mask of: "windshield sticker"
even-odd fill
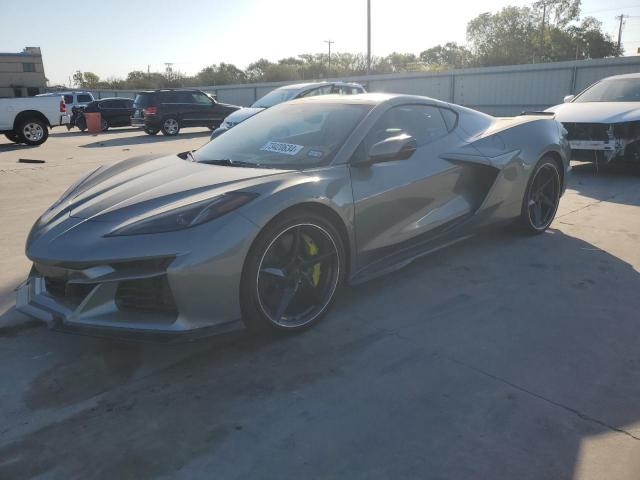
[[[317,150],[309,150],[307,154],[310,157],[319,158],[323,156],[325,154],[321,151]]]
[[[259,149],[262,151],[265,151],[284,154],[293,156],[299,153],[305,146],[300,145],[269,141]]]

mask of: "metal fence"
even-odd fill
[[[577,93],[592,83],[611,75],[640,72],[640,56],[496,67],[451,70],[437,73],[413,73],[344,77],[336,80],[354,81],[364,85],[368,91],[413,94],[426,96],[470,107],[494,115],[508,116],[517,114],[524,110],[541,110],[561,102],[565,95]],[[281,86],[298,82],[263,83],[197,87],[205,91],[216,94],[219,101],[238,105],[247,106],[270,91]],[[96,98],[115,97],[134,98],[136,90],[91,90]]]

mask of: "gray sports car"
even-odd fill
[[[294,330],[311,326],[327,311],[342,284],[361,282],[402,266],[413,259],[463,239],[486,226],[517,219],[531,233],[542,233],[552,222],[569,173],[569,148],[562,125],[548,115],[524,115],[512,118],[496,118],[465,108],[424,97],[384,94],[308,98],[281,104],[253,117],[198,150],[159,158],[138,157],[93,171],[73,186],[37,220],[26,242],[26,254],[34,263],[28,278],[18,291],[18,309],[60,327],[97,327],[159,332],[178,332],[206,328],[223,329],[240,318],[253,331]]]

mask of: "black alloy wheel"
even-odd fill
[[[320,319],[330,306],[342,281],[344,269],[344,249],[340,236],[332,225],[321,217],[299,218],[278,224],[276,228],[268,228],[266,233],[260,236],[247,258],[248,266],[243,273],[241,295],[243,310],[243,319],[250,330],[262,332],[272,330],[299,330],[307,328]]]
[[[549,158],[544,157],[541,161],[532,175],[525,197],[523,206],[522,219],[526,228],[533,233],[542,233],[549,227],[553,220],[557,211],[561,192],[561,185],[560,176],[556,162]]]

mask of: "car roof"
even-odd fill
[[[332,85],[341,86],[347,86],[364,88],[359,84],[354,82],[332,81],[322,81],[320,82],[313,82],[294,84],[285,85],[278,88],[275,90],[297,90],[301,91],[313,88]]]
[[[326,95],[300,98],[287,103],[332,103],[355,104],[363,104],[376,105],[388,102],[392,104],[421,103],[428,103],[444,107],[453,107],[449,103],[429,97],[412,95],[387,93],[366,93],[354,95]]]
[[[62,91],[58,92],[50,92],[42,94],[36,95],[39,96],[55,96],[79,94],[91,94],[90,92],[86,91]]]
[[[627,73],[629,74],[624,74],[607,77],[602,79],[601,81],[604,81],[614,79],[640,79],[640,73]]]
[[[108,100],[126,100],[133,101],[133,99],[126,97],[106,97],[102,98],[93,100],[97,102]]]
[[[175,92],[200,92],[202,91],[195,88],[164,88],[162,89],[148,90],[144,90],[137,93],[140,94],[150,94],[154,93]]]

